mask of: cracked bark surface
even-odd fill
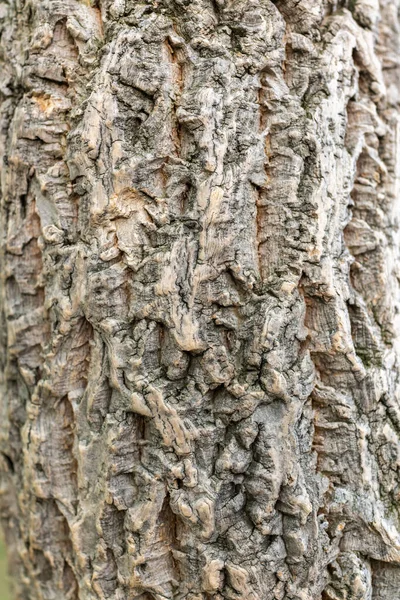
[[[400,36],[398,0],[357,0],[346,3],[315,0],[163,0],[139,3],[132,0],[7,0],[0,3],[1,302],[0,508],[18,600],[398,600],[400,585],[400,493],[399,310]]]

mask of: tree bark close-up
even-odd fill
[[[400,1],[389,0],[0,0],[0,372],[0,515],[16,600],[400,600]]]

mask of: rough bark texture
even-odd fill
[[[20,600],[274,600],[398,600],[400,592],[400,431],[398,314],[399,236],[400,37],[397,0],[351,0],[344,4],[317,0],[169,0],[139,3],[132,0],[7,0],[0,4],[1,52],[1,297],[2,393],[0,426],[1,512]]]

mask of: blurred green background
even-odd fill
[[[11,597],[9,591],[7,569],[6,554],[5,549],[4,542],[0,531],[0,600],[11,600]]]

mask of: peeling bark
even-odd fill
[[[7,0],[0,4],[1,301],[0,508],[18,600],[399,600],[400,560],[399,248],[400,31],[397,0],[357,0],[346,3],[323,0],[165,0],[140,4],[130,0]]]

